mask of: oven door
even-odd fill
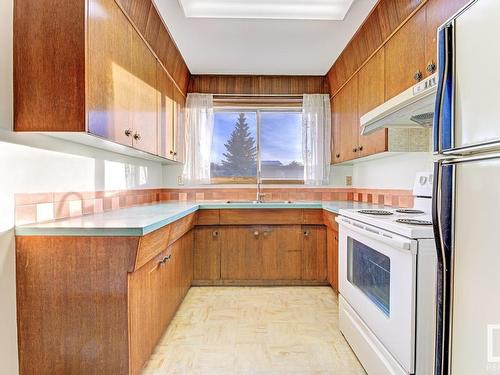
[[[416,259],[417,241],[406,238],[354,220],[338,216],[339,228],[339,292],[385,347],[408,373],[413,373],[415,365],[415,314],[416,292]]]

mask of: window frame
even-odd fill
[[[302,113],[303,109],[302,104],[300,106],[280,107],[252,106],[224,106],[214,107],[214,114],[221,112],[233,112],[237,113],[246,112],[244,113],[252,112],[256,114],[256,138],[257,160],[257,174],[255,178],[243,177],[211,177],[210,185],[229,184],[256,184],[259,180],[263,184],[279,184],[288,185],[293,184],[302,185],[305,183],[303,179],[273,179],[269,178],[265,179],[261,178],[262,167],[261,163],[260,140],[261,112],[291,112]]]

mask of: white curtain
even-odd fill
[[[304,183],[310,185],[325,185],[329,183],[330,160],[331,150],[330,146],[331,138],[331,116],[329,96],[321,94],[304,94],[303,99],[303,115],[302,138],[302,149],[304,165]]]
[[[210,183],[210,162],[212,141],[214,122],[213,95],[209,94],[188,94],[187,99],[185,113],[185,125],[186,157],[183,175],[184,183],[190,185],[206,184]]]

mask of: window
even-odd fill
[[[303,183],[303,176],[304,170],[302,156],[302,114],[300,110],[294,109],[279,110],[261,109],[253,110],[244,109],[240,110],[216,110],[215,117],[211,161],[211,174],[213,183],[255,183],[260,172],[261,180],[265,183]]]

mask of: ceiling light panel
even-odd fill
[[[251,19],[289,19],[312,20],[343,20],[351,6],[354,0],[178,0],[187,18],[228,18]]]

